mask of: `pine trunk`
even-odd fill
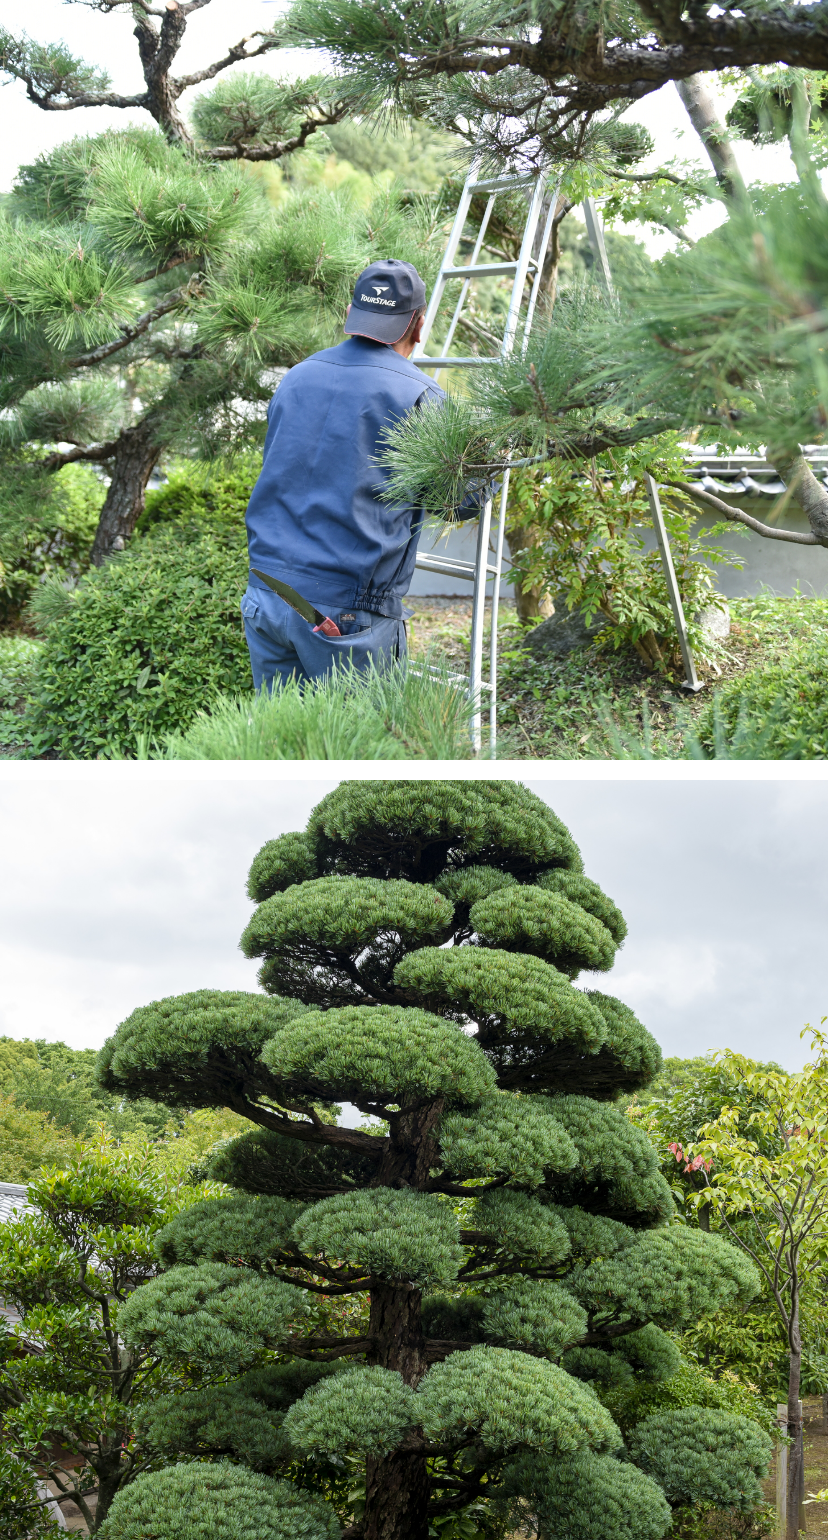
[[[160,448],[156,436],[158,423],[150,416],[121,433],[111,465],[111,480],[91,552],[92,563],[99,566],[114,552],[124,549],[144,508],[147,483],[158,458]]]
[[[400,1447],[384,1458],[366,1460],[366,1505],[362,1531],[364,1540],[428,1540],[428,1507],[431,1487],[426,1458],[421,1451],[421,1439],[416,1429]],[[421,1292],[406,1283],[374,1284],[371,1291],[370,1334],[375,1344],[370,1362],[400,1373],[406,1384],[416,1388],[426,1370],[425,1347],[421,1325]]]

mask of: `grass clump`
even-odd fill
[[[469,726],[472,708],[464,692],[453,681],[446,665],[432,662],[426,671],[394,666],[361,674],[351,668],[340,668],[328,680],[299,687],[293,681],[268,693],[219,698],[198,715],[187,731],[171,734],[151,747],[145,734],[137,740],[137,757],[173,759],[360,759],[364,760],[421,758],[464,759],[471,756]]]

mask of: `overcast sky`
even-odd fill
[[[129,6],[106,16],[77,0],[28,0],[24,7],[4,6],[4,22],[13,33],[23,30],[38,43],[64,41],[72,53],[109,70],[113,89],[130,96],[143,89]],[[131,122],[152,123],[144,111],[106,108],[45,112],[27,100],[24,85],[16,82],[4,86],[0,99],[0,191],[9,190],[19,164],[76,135],[96,133]],[[211,0],[207,8],[192,14],[174,70],[179,75],[195,71],[224,56],[229,46],[257,30],[267,31],[284,5],[278,0]],[[671,83],[627,110],[626,119],[646,125],[655,142],[656,152],[641,168],[650,170],[673,157],[711,168]],[[778,146],[759,149],[742,142],[737,147],[743,173],[748,180],[792,180],[795,173],[786,150]],[[293,51],[237,65],[233,69],[251,69],[288,78],[319,71],[321,56],[314,52]],[[719,222],[722,213],[717,206],[700,211],[688,220],[688,228],[696,237]],[[628,227],[657,255],[676,242],[661,232],[646,236],[641,226]],[[198,86],[181,98],[185,110],[195,94],[209,87]]]
[[[238,938],[250,912],[243,885],[252,858],[266,839],[304,825],[313,806],[334,784],[315,769],[311,783],[303,773],[287,780],[137,781],[102,775],[79,780],[0,781],[0,1034],[63,1039],[76,1047],[97,1047],[132,1009],[162,996],[203,987],[256,989],[256,966],[238,952]],[[668,1053],[685,1057],[727,1046],[795,1068],[805,1061],[799,1030],[828,1014],[828,783],[786,781],[551,781],[532,777],[525,782],[565,820],[584,855],[586,870],[621,905],[630,933],[613,972],[591,980],[630,1004]]]

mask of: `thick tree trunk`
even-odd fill
[[[92,563],[100,566],[113,552],[124,549],[144,508],[147,483],[158,458],[160,447],[156,438],[158,423],[150,415],[140,423],[123,431],[111,462],[111,482],[101,514],[91,553]]]
[[[160,30],[156,30],[151,19],[135,9],[136,25],[133,34],[137,40],[146,87],[146,106],[168,139],[187,148],[192,148],[193,140],[177,105],[180,89],[176,90],[169,72],[186,30],[187,20],[176,0],[167,0]]]
[[[728,131],[719,117],[714,98],[702,75],[691,75],[684,80],[676,81],[676,88],[693,126],[703,143],[719,183],[727,199],[735,203],[749,205],[747,190],[728,136]]]
[[[430,1494],[430,1481],[419,1435],[415,1429],[399,1447],[386,1457],[366,1461],[366,1504],[363,1526],[364,1540],[428,1540],[428,1506]],[[370,1334],[376,1344],[369,1361],[399,1373],[407,1384],[416,1389],[426,1369],[425,1346],[421,1325],[421,1292],[409,1284],[373,1282],[371,1290]]]

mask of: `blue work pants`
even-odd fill
[[[300,683],[327,678],[336,664],[347,665],[349,659],[358,670],[366,670],[372,661],[379,667],[383,662],[402,660],[406,654],[406,636],[404,620],[387,618],[365,611],[347,611],[347,620],[337,613],[330,616],[345,634],[332,638],[318,632],[275,592],[250,586],[240,602],[256,691],[294,679]]]

